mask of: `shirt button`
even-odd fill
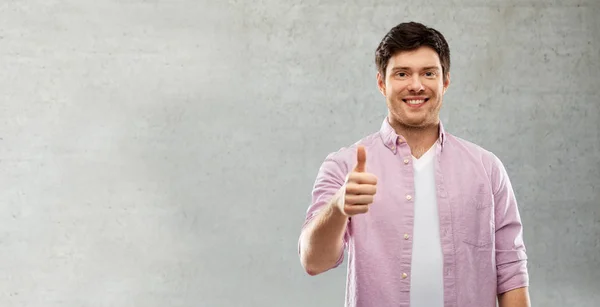
[[[411,200],[412,198],[412,196],[411,195],[407,195],[406,198],[407,200]]]
[[[409,235],[408,234],[404,234],[404,239],[407,240],[409,239]]]
[[[403,163],[404,161],[404,164],[408,164],[409,162],[409,160],[408,159],[404,159]]]
[[[407,278],[407,274],[405,273],[403,273],[402,276],[403,279],[406,279]]]

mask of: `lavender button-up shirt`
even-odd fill
[[[522,235],[522,226],[517,204],[509,178],[501,161],[492,153],[474,144],[447,133],[441,123],[435,161],[435,174],[443,264],[444,307],[496,307],[496,295],[519,287],[528,286],[527,258]],[[348,265],[346,289],[346,307],[371,307],[410,306],[412,239],[414,220],[414,174],[410,149],[403,137],[396,134],[385,118],[381,130],[366,137],[355,144],[328,155],[318,172],[312,195],[312,202],[307,211],[305,226],[327,204],[333,195],[344,183],[347,174],[353,169],[356,162],[356,147],[359,143],[365,146],[367,155],[366,171],[378,176],[377,193],[368,213],[353,216],[348,222],[344,238],[344,247],[348,252]],[[340,250],[340,257],[334,268],[343,262],[344,253]]]

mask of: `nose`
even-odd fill
[[[417,75],[416,75],[411,78],[408,88],[409,91],[417,92],[424,91],[424,88],[419,76]]]

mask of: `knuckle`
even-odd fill
[[[357,187],[358,186],[354,183],[351,183],[347,184],[346,188],[346,192],[349,193],[353,194],[356,193]]]
[[[345,205],[353,203],[352,202],[352,197],[350,195],[346,195],[344,199],[344,203]]]

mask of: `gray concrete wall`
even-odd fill
[[[512,179],[520,205],[530,261],[531,293],[534,306],[597,306],[600,299],[600,63],[600,0],[547,1],[537,0],[516,1],[434,0],[418,2],[386,1],[305,1],[292,7],[279,1],[0,1],[0,290],[0,306],[343,306],[345,267],[311,278],[302,271],[296,251],[297,239],[317,170],[325,155],[379,128],[386,106],[376,88],[373,50],[388,29],[401,21],[414,20],[436,27],[446,35],[452,49],[452,81],[441,116],[449,131],[492,150],[503,160]]]

